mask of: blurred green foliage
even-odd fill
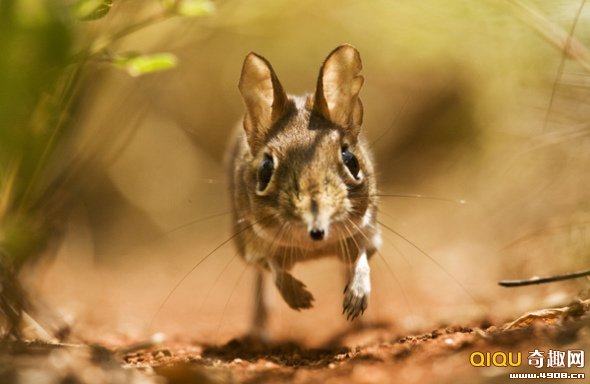
[[[113,61],[116,66],[126,70],[131,76],[137,76],[169,69],[175,67],[177,64],[176,56],[168,53],[160,53],[147,55],[143,55],[135,53],[127,53],[116,56]]]
[[[0,243],[5,257],[20,260],[37,248],[35,238],[40,239],[41,235],[30,236],[38,230],[27,212],[34,204],[29,193],[51,147],[63,132],[59,128],[64,123],[66,106],[70,92],[63,72],[68,69],[68,60],[72,43],[72,23],[64,14],[64,9],[55,2],[40,2],[8,0],[1,3],[0,22],[0,75],[0,195],[3,202],[0,214]]]
[[[104,28],[96,35],[87,37],[79,21],[92,22],[108,15],[113,4],[113,0],[79,0],[68,5],[58,1],[41,2],[25,0],[5,0],[0,5],[0,118],[0,248],[8,259],[19,264],[38,251],[56,220],[56,205],[63,205],[63,194],[55,198],[57,187],[76,164],[62,164],[56,169],[52,163],[60,157],[69,138],[76,130],[74,119],[81,79],[88,63],[110,63],[134,77],[173,68],[177,65],[177,58],[169,53],[142,54],[112,52],[114,43],[138,30],[173,16],[201,16],[212,12],[212,2],[180,0],[152,3],[160,5],[152,15],[143,20],[133,20],[119,29]],[[73,48],[82,41],[86,46]]]
[[[89,70],[89,64],[100,65],[108,64],[125,71],[133,77],[174,68],[177,63],[176,57],[168,53],[144,54],[117,53],[115,43],[140,29],[174,16],[203,16],[212,10],[210,2],[180,0],[163,3],[154,0],[150,3],[156,6],[153,14],[143,20],[132,20],[118,28],[103,28],[94,34],[82,25],[109,16],[113,0],[78,0],[73,2],[24,0],[1,0],[0,6],[0,118],[0,309],[13,324],[19,317],[20,308],[29,308],[17,278],[18,272],[25,263],[35,260],[42,254],[50,240],[58,240],[63,232],[68,212],[76,193],[76,183],[80,184],[85,164],[83,159],[88,157],[88,148],[78,148],[74,137],[83,129],[79,125],[76,116],[85,85],[85,78],[96,66]]]
[[[81,20],[94,20],[99,19],[105,16],[110,10],[113,4],[113,0],[80,0],[72,5],[71,10],[75,17]]]

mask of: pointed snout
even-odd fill
[[[325,241],[329,237],[329,233],[334,209],[330,199],[330,195],[312,190],[311,193],[302,194],[301,198],[298,198],[295,203],[297,205],[300,217],[302,222],[305,226],[309,239],[315,242]]]

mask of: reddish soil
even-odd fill
[[[486,321],[468,326],[456,325],[443,327],[420,335],[402,336],[385,324],[370,324],[336,336],[321,348],[307,348],[295,342],[265,344],[247,339],[235,339],[222,346],[207,345],[180,339],[158,344],[147,342],[112,348],[101,345],[86,345],[7,342],[2,343],[0,382],[11,383],[19,379],[23,382],[112,383],[150,383],[276,383],[281,382],[304,383],[505,383],[530,382],[526,380],[509,379],[509,373],[522,372],[565,372],[590,374],[587,367],[555,368],[538,369],[528,365],[528,352],[537,349],[542,351],[557,350],[587,349],[590,332],[590,301],[586,300],[563,308],[535,312],[503,325],[492,325]],[[517,367],[473,367],[470,363],[470,356],[473,351],[488,352],[521,353],[521,365]],[[584,383],[582,379],[540,381],[543,382]]]

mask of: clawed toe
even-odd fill
[[[368,305],[368,294],[360,292],[356,292],[347,286],[345,289],[343,304],[343,311],[342,313],[346,315],[347,320],[351,321],[363,314],[366,309]]]

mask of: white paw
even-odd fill
[[[365,253],[362,253],[359,257],[355,264],[354,273],[350,281],[345,288],[344,292],[343,309],[343,314],[345,314],[348,320],[353,320],[357,317],[363,314],[367,307],[371,289],[370,276],[370,270],[367,258]]]

